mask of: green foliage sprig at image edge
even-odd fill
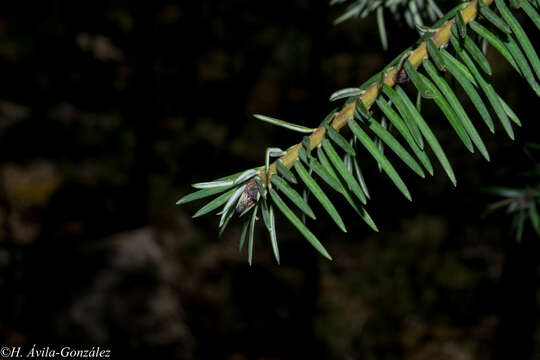
[[[252,264],[254,228],[259,212],[268,231],[276,262],[280,262],[275,221],[276,210],[284,215],[317,251],[327,258],[332,258],[323,245],[306,225],[306,216],[312,219],[317,218],[307,201],[307,194],[311,192],[340,229],[346,233],[345,224],[330,198],[317,182],[321,180],[345,198],[354,211],[374,230],[379,230],[365,208],[370,197],[358,160],[359,154],[367,152],[407,199],[412,200],[409,189],[382,150],[386,146],[415,173],[423,178],[426,172],[433,176],[433,166],[425,151],[430,148],[454,186],[456,179],[452,166],[438,140],[419,110],[422,99],[434,101],[443,113],[465,147],[472,153],[476,149],[489,161],[489,154],[473,123],[443,75],[449,73],[463,90],[490,131],[494,133],[494,119],[488,110],[489,106],[509,137],[514,140],[513,125],[521,126],[520,120],[496,91],[490,82],[491,68],[477,41],[487,42],[503,56],[540,97],[540,60],[527,35],[505,1],[501,0],[463,2],[447,13],[425,33],[416,44],[404,51],[381,71],[374,75],[359,87],[339,90],[330,97],[331,101],[347,99],[343,107],[328,114],[318,128],[310,128],[263,115],[254,115],[260,120],[306,134],[301,142],[285,150],[270,147],[266,152],[265,165],[208,182],[193,184],[196,191],[181,198],[176,204],[181,204],[215,195],[219,195],[202,207],[193,217],[201,216],[220,208],[219,234],[221,235],[235,213],[244,221],[240,243],[240,251],[248,241],[248,262]],[[539,1],[534,0],[509,1],[510,7],[521,10],[540,29]],[[400,85],[410,80],[419,93],[414,103]],[[375,103],[381,114],[381,120],[374,119],[371,109]],[[339,131],[349,127],[350,138],[344,137]],[[279,158],[270,164],[271,157]]]

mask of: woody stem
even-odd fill
[[[338,131],[344,127],[354,116],[354,112],[357,100],[344,106],[334,117],[330,125]],[[431,38],[437,47],[441,47],[449,42],[452,24],[456,21],[452,18],[439,28]],[[426,41],[423,41],[418,47],[409,54],[408,61],[416,68],[421,65],[424,60],[428,55]],[[379,85],[375,81],[366,91],[361,94],[359,98],[363,103],[366,109],[369,109],[375,101],[379,93],[380,89]],[[299,143],[290,148],[285,155],[281,156],[280,159],[287,168],[291,168],[298,158],[300,149],[304,144]],[[468,23],[475,19],[477,12],[477,7],[476,0],[472,0],[461,10],[461,14],[465,23]],[[310,150],[312,150],[320,145],[326,133],[324,126],[322,126],[313,131],[309,137],[310,143]],[[395,84],[396,75],[399,69],[395,67],[391,67],[386,73],[383,82],[392,88]],[[277,172],[276,162],[274,161],[270,166],[266,175],[264,168],[258,175],[263,183],[267,183],[271,176]],[[488,7],[494,0],[482,0]]]

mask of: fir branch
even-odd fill
[[[535,76],[540,76],[540,61],[527,36],[503,0],[486,0],[478,2],[474,0],[459,5],[442,17],[431,30],[425,32],[414,49],[407,49],[386,67],[359,87],[339,90],[330,97],[331,101],[344,98],[348,99],[341,110],[331,112],[317,128],[310,128],[261,115],[255,115],[260,120],[307,134],[300,142],[284,151],[276,148],[267,148],[265,165],[210,182],[198,183],[194,187],[203,189],[179,199],[179,204],[214,195],[219,195],[198,211],[195,216],[206,214],[224,204],[219,225],[221,234],[233,216],[234,210],[242,216],[247,213],[252,213],[244,222],[240,248],[245,243],[249,228],[248,257],[251,265],[253,254],[253,230],[259,207],[268,232],[276,260],[280,261],[273,210],[277,208],[322,255],[330,259],[330,255],[305,223],[306,215],[315,220],[315,215],[308,203],[308,191],[312,192],[341,230],[345,232],[346,228],[341,216],[312,175],[316,175],[346,199],[355,212],[374,230],[379,231],[373,220],[363,207],[370,197],[358,160],[359,151],[367,151],[405,197],[412,200],[408,188],[384,153],[385,145],[391,150],[419,176],[425,177],[424,169],[432,176],[434,168],[424,150],[429,146],[454,185],[456,181],[454,172],[442,147],[419,110],[422,99],[431,99],[437,104],[466,147],[473,153],[476,147],[489,162],[489,154],[474,125],[453,90],[440,73],[446,71],[457,80],[492,133],[495,125],[477,90],[481,89],[510,138],[514,137],[512,122],[520,126],[521,122],[484,76],[491,74],[491,66],[475,42],[467,35],[468,23],[479,37],[493,45],[527,82],[538,95],[540,87]],[[416,106],[399,85],[410,78],[418,93]],[[393,126],[409,146],[416,159],[400,143],[391,133],[389,126]],[[540,23],[535,7],[526,3],[526,13],[535,24]],[[370,110],[375,102],[386,118],[378,122]],[[286,203],[286,198],[302,212],[301,220]],[[339,133],[345,126],[351,130],[352,138],[348,139]],[[462,61],[454,57],[445,49],[450,43]],[[500,16],[488,7],[495,1]],[[491,30],[481,25],[477,21],[491,22]],[[294,185],[304,187],[299,191],[294,189]],[[270,165],[270,157],[278,158]]]
[[[357,102],[361,100],[366,110],[372,106],[380,92],[380,85],[375,82],[359,96],[359,100],[354,101],[344,106],[333,118],[331,125],[335,130],[340,131],[350,120],[354,118],[354,112]],[[449,42],[452,26],[456,20],[453,18],[449,20],[435,32],[431,38],[437,48],[445,47]],[[427,51],[427,46],[426,41],[421,42],[414,51],[409,54],[407,59],[414,68],[418,68],[429,55]],[[298,157],[298,150],[303,144],[299,143],[288,150],[287,153],[280,158],[282,162],[287,168],[291,168]],[[477,14],[476,0],[472,0],[460,12],[464,22],[468,23],[472,21],[476,18]],[[326,134],[326,130],[323,125],[313,131],[309,137],[312,150],[320,145]],[[398,74],[401,69],[397,66],[391,66],[385,74],[383,82],[390,87],[396,86]],[[271,176],[277,172],[275,161],[269,168],[267,176]],[[484,0],[485,5],[490,5],[494,0]],[[263,172],[258,175],[266,181]]]

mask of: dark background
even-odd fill
[[[491,163],[467,152],[442,115],[427,103],[425,115],[446,151],[459,179],[454,189],[437,163],[434,177],[423,180],[398,165],[415,201],[409,204],[365,154],[364,163],[372,198],[368,208],[381,231],[376,235],[358,219],[338,197],[333,197],[347,224],[348,234],[341,233],[316,204],[319,221],[310,225],[335,259],[331,263],[320,256],[283,218],[278,221],[282,266],[274,264],[266,232],[257,227],[254,266],[248,267],[246,254],[237,252],[241,224],[234,221],[218,240],[216,215],[190,219],[202,202],[175,207],[176,199],[190,191],[190,183],[206,181],[262,164],[266,146],[288,147],[301,139],[300,135],[256,121],[250,114],[260,113],[315,127],[333,107],[327,98],[335,89],[359,85],[418,38],[415,32],[387,18],[390,51],[382,52],[374,17],[333,26],[332,21],[344,11],[344,7],[330,8],[326,1],[262,1],[220,0],[212,1],[30,1],[3,2],[0,8],[0,335],[1,344],[28,347],[61,344],[84,347],[99,345],[112,349],[113,358],[208,359],[540,359],[538,239],[528,227],[521,244],[516,243],[510,229],[511,218],[502,214],[482,218],[487,203],[496,200],[480,192],[487,185],[522,185],[517,173],[528,167],[521,148],[526,141],[538,141],[538,98],[493,50],[489,50],[495,86],[524,122],[513,143],[498,124],[496,135],[491,135],[473,108],[470,112],[491,154]],[[538,31],[528,20],[524,25],[534,39]],[[442,2],[441,7],[448,11],[454,2]]]

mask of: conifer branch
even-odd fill
[[[354,118],[354,112],[358,99],[344,106],[333,118],[331,125],[335,130],[340,131],[350,120]],[[450,39],[451,28],[455,21],[455,18],[451,18],[432,35],[431,39],[438,48],[446,46]],[[427,38],[413,51],[408,56],[407,60],[416,68],[420,66],[425,59],[429,57],[427,49]],[[366,90],[360,95],[359,99],[363,104],[368,111],[375,101],[380,91],[380,84],[376,81]],[[299,149],[303,146],[301,142],[290,148],[280,159],[285,166],[290,169],[298,159],[298,155]],[[464,22],[468,23],[474,20],[477,15],[477,0],[471,0],[464,9],[460,11]],[[309,136],[311,151],[319,146],[326,135],[326,130],[323,125],[314,130]],[[404,71],[397,66],[391,66],[384,77],[384,83],[392,88],[397,82],[398,71]],[[276,166],[277,160],[269,166],[267,175],[262,169],[259,175],[265,185],[273,174],[277,173]],[[494,0],[483,0],[484,4],[491,5]]]
[[[341,230],[346,232],[346,227],[336,208],[315,179],[314,174],[344,198],[353,209],[374,232],[379,230],[364,207],[371,197],[357,159],[361,150],[370,155],[403,195],[411,201],[410,191],[384,152],[386,146],[414,172],[421,177],[425,177],[424,171],[433,176],[433,166],[424,149],[428,145],[455,187],[456,177],[444,150],[422,115],[420,105],[423,98],[433,100],[443,113],[462,142],[471,153],[477,149],[488,162],[490,156],[474,124],[441,72],[446,72],[456,79],[490,131],[494,131],[493,119],[478,92],[482,92],[510,139],[514,138],[512,123],[521,126],[520,120],[495,90],[484,74],[491,75],[491,66],[480,48],[467,33],[468,25],[482,41],[489,42],[529,84],[540,97],[540,60],[527,35],[503,0],[473,0],[457,6],[435,23],[432,29],[426,29],[414,49],[407,49],[386,67],[359,87],[339,90],[330,97],[331,101],[348,98],[341,111],[330,113],[318,128],[310,128],[263,115],[254,116],[268,123],[306,134],[301,142],[285,150],[269,147],[266,152],[265,165],[208,182],[192,185],[200,190],[182,197],[176,204],[180,204],[215,195],[219,195],[196,212],[195,217],[206,214],[223,205],[219,223],[220,235],[236,212],[241,219],[246,213],[240,244],[244,245],[249,229],[248,256],[251,265],[253,253],[253,234],[259,208],[267,230],[276,259],[280,261],[274,215],[276,207],[289,220],[314,248],[327,258],[332,258],[306,224],[306,216],[315,219],[315,215],[308,203],[308,194],[312,193]],[[540,30],[539,3],[535,0],[511,0],[513,7],[522,3],[524,12]],[[416,106],[400,85],[410,79],[418,93]],[[370,110],[375,103],[384,116],[381,121],[376,120]],[[392,128],[409,145],[407,150],[392,133]],[[351,131],[350,139],[345,137],[339,131],[347,126]],[[445,49],[450,44],[460,60]],[[496,3],[495,12],[488,6]],[[302,212],[301,219],[293,210]],[[270,165],[270,157],[278,158]],[[287,200],[294,204],[292,208],[287,204]]]

